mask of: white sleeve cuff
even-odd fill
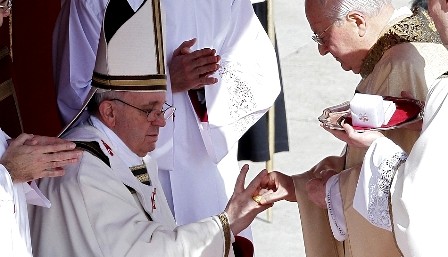
[[[31,181],[31,185],[27,183],[23,183],[23,187],[27,202],[29,204],[43,207],[50,208],[51,204],[50,202],[42,193],[35,182],[36,181]]]
[[[376,139],[369,148],[364,158],[355,194],[353,206],[361,215],[373,225],[386,230],[392,231],[391,217],[389,211],[389,197],[391,184],[396,172],[400,165],[406,161],[407,157],[406,153],[397,145],[385,137]]]
[[[347,231],[345,219],[343,211],[343,205],[339,185],[339,174],[333,176],[327,181],[326,186],[326,195],[325,199],[327,206],[328,213],[330,226],[335,239],[339,241],[343,241],[347,238],[346,233]]]

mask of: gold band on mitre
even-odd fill
[[[166,86],[167,82],[166,75],[157,74],[153,75],[127,76],[119,76],[107,75],[94,72],[92,79],[92,86],[102,89],[106,90],[125,91],[166,91]]]

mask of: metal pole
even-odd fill
[[[273,171],[273,163],[275,144],[275,105],[273,105],[268,112],[268,131],[269,153],[269,159],[266,163],[266,168],[269,172]],[[275,47],[275,29],[274,25],[273,4],[273,0],[267,0],[267,9],[268,35],[271,40],[274,47]],[[273,222],[273,215],[272,208],[267,209],[267,218],[268,222]]]

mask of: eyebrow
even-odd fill
[[[159,101],[150,101],[150,102],[142,104],[142,107],[152,107],[160,103]],[[162,106],[165,102],[161,102]]]

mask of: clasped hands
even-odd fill
[[[272,204],[277,201],[284,200],[292,202],[296,202],[295,187],[292,177],[277,171],[274,171],[267,174],[264,178],[260,186],[259,195],[259,202],[261,205]],[[307,193],[307,196],[313,203],[322,208],[326,208],[325,197],[325,186],[328,179],[337,173],[332,170],[323,170],[318,177],[310,179],[305,185],[305,189]]]
[[[272,206],[276,201],[284,200],[292,202],[296,202],[295,187],[292,177],[277,171],[268,172],[265,170],[261,171],[249,184],[245,189],[244,184],[246,175],[249,169],[249,165],[244,165],[238,177],[233,195],[229,201],[225,210],[229,217],[229,221],[232,232],[236,235],[250,224],[256,216],[256,215]],[[321,173],[321,178],[310,179],[306,186],[307,193],[310,200],[320,207],[326,208],[325,199],[325,184],[329,177],[335,174],[333,171],[329,170]]]

